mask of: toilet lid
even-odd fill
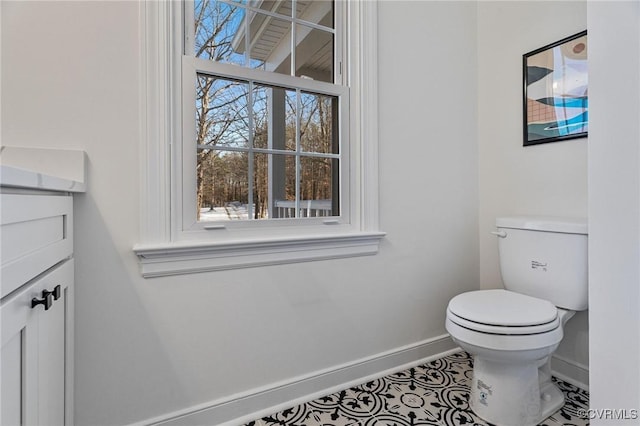
[[[548,301],[506,290],[498,289],[494,290],[484,290],[467,292],[454,297],[449,303],[448,311],[458,317],[469,322],[501,327],[519,327],[538,326],[556,323],[558,319],[557,308]]]

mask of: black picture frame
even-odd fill
[[[523,146],[527,146],[587,137],[588,131],[588,101],[587,30],[581,32],[527,53],[523,55]]]

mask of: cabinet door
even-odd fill
[[[73,266],[74,261],[70,260],[57,267],[15,294],[3,299],[0,309],[2,328],[1,366],[0,370],[2,414],[0,423],[4,426],[33,425],[61,426],[70,423],[71,413],[65,410],[65,395],[72,381],[67,356],[72,349],[71,321]],[[32,307],[32,299],[43,300],[43,291],[53,291],[59,284],[60,295],[46,311],[43,304]]]
[[[39,312],[31,307],[31,300],[35,297],[41,297],[41,288],[37,285],[32,285],[3,301],[0,310],[1,334],[0,371],[1,393],[1,413],[0,424],[9,426],[38,424],[38,326]]]

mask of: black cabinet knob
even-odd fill
[[[40,304],[44,305],[45,310],[49,310],[53,303],[53,294],[50,292],[43,291],[43,298],[41,299],[33,298],[31,302],[31,307],[34,308]]]
[[[43,295],[46,293],[51,293],[53,296],[54,300],[58,300],[61,296],[61,286],[59,285],[57,285],[51,292],[43,291]]]
[[[42,299],[33,298],[31,303],[31,307],[33,308],[40,304],[44,305],[45,309],[46,310],[50,309],[54,301],[59,299],[61,296],[61,287],[62,286],[58,285],[54,287],[53,291],[43,290],[42,293]]]

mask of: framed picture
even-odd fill
[[[524,146],[553,142],[576,138],[586,137],[588,132],[588,102],[587,31],[583,32],[571,36],[523,55],[524,99],[523,109]]]

